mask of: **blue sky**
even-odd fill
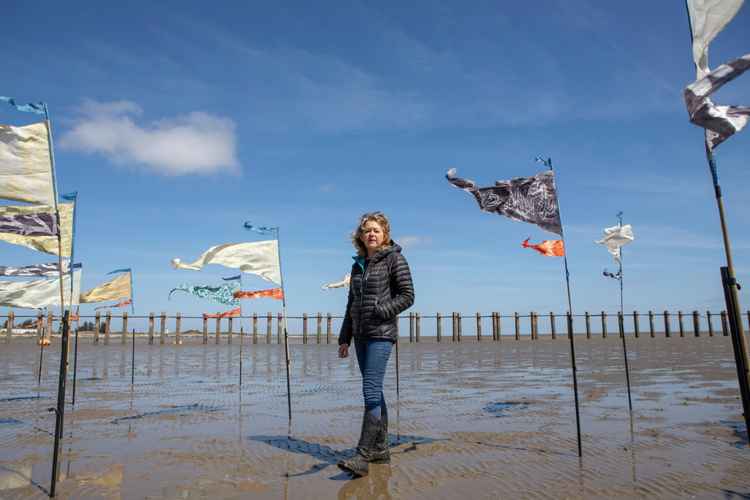
[[[282,253],[290,312],[342,312],[347,295],[341,290],[322,292],[321,283],[339,280],[351,265],[349,235],[362,211],[383,210],[392,219],[393,235],[411,264],[416,288],[416,312],[566,310],[560,259],[544,258],[519,246],[524,239],[555,238],[540,229],[479,211],[472,197],[450,186],[443,177],[449,167],[482,185],[539,171],[532,158],[540,154],[553,157],[568,246],[575,312],[618,309],[617,284],[600,276],[602,269],[615,267],[605,249],[593,243],[622,209],[638,240],[625,250],[626,310],[720,309],[723,305],[718,269],[724,262],[717,212],[705,160],[701,130],[688,122],[681,91],[694,76],[684,2],[603,2],[568,0],[513,4],[493,2],[240,2],[206,7],[205,2],[84,2],[5,5],[1,21],[5,48],[0,93],[26,101],[46,100],[52,112],[60,192],[80,191],[77,255],[84,264],[84,290],[104,281],[110,269],[134,267],[137,311],[215,312],[225,307],[183,295],[167,301],[168,290],[180,282],[213,284],[233,271],[212,265],[201,273],[172,270],[170,258],[193,259],[211,245],[259,238],[241,228],[243,220],[282,227]],[[739,279],[750,287],[750,218],[748,214],[750,134],[745,131],[720,146],[717,156]],[[746,5],[710,48],[712,66],[744,54],[750,47],[750,10]],[[717,102],[750,105],[750,79],[747,75],[720,91]],[[52,261],[50,257],[3,243],[2,265]],[[25,124],[36,118],[0,107],[1,123]],[[245,304],[245,311],[277,310],[279,304],[266,299]],[[266,288],[264,281],[247,275],[246,289]]]

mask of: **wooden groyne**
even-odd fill
[[[606,338],[612,335],[635,337],[672,337],[730,335],[726,312],[664,312],[609,313],[605,311],[575,315],[567,322],[567,314],[546,313],[542,314],[536,312],[503,314],[499,312],[466,314],[458,312],[423,315],[417,311],[399,316],[400,342],[417,343],[421,341],[441,342],[535,340],[545,337],[555,339],[572,335],[589,339],[596,337]],[[241,317],[213,318],[166,313],[141,315],[97,313],[92,316],[75,317],[71,329],[92,338],[95,344],[108,344],[114,339],[124,344],[135,329],[128,329],[136,322],[143,326],[139,335],[146,336],[149,344],[181,343],[184,337],[201,338],[203,343],[233,343],[242,328],[246,341],[254,343],[283,343],[283,318],[281,313],[253,313]],[[287,316],[290,337],[305,344],[327,344],[336,343],[342,317],[327,312]],[[16,315],[11,311],[5,316],[0,316],[0,336],[8,343],[15,337],[34,337],[41,338],[59,333],[59,318],[52,314]],[[747,311],[747,323],[750,330],[750,311]],[[185,330],[186,322],[194,326]],[[568,331],[569,325],[573,325],[573,331]]]

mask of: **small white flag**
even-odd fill
[[[211,247],[192,263],[184,263],[178,258],[171,259],[172,266],[176,269],[201,270],[206,264],[218,264],[229,268],[238,269],[246,273],[257,275],[266,280],[281,285],[281,275],[279,263],[278,240],[268,240],[255,242],[223,244]]]
[[[604,229],[604,237],[600,240],[594,242],[606,246],[610,254],[612,254],[616,262],[619,263],[621,258],[621,247],[634,241],[634,237],[631,224],[625,224],[627,225],[609,227]]]

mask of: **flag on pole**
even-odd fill
[[[60,273],[58,263],[52,263],[24,266],[20,267],[8,266],[0,266],[0,276],[28,277],[33,276],[43,276],[58,277]],[[69,270],[69,266],[65,263],[63,263],[63,273],[67,273]],[[73,269],[78,269],[82,267],[80,263],[72,265]]]
[[[5,102],[12,106],[19,111],[25,112],[29,112],[37,114],[45,115],[47,114],[46,107],[45,103],[41,102],[34,103],[20,104],[13,98],[8,97],[4,96],[0,96],[0,101]]]
[[[244,228],[248,230],[253,231],[259,234],[266,235],[275,234],[276,228],[268,226],[261,226],[252,224],[249,220],[244,223]]]
[[[551,170],[543,172],[531,177],[514,178],[508,181],[496,181],[495,186],[479,188],[473,180],[456,177],[456,169],[450,169],[446,175],[447,180],[456,187],[472,194],[477,201],[481,210],[505,216],[515,220],[534,224],[550,232],[561,235],[562,231],[554,179],[554,174]]]
[[[215,318],[219,319],[231,317],[241,317],[241,308],[240,307],[227,311],[219,313],[203,313],[203,318],[209,319],[210,318]]]
[[[32,249],[49,254],[59,255],[57,236],[34,236],[24,235],[7,232],[0,232],[0,241],[5,241],[9,243],[25,246]],[[71,257],[73,222],[73,203],[59,203],[58,207],[60,214],[60,223],[59,228],[61,232],[62,248],[63,257]],[[48,212],[54,214],[54,206],[6,206],[0,208],[0,213],[9,213],[5,211],[12,209],[14,214],[34,214],[42,212]],[[2,167],[0,167],[0,178],[1,176]]]
[[[43,205],[55,206],[52,166],[48,138],[47,122],[41,122],[21,127],[5,125],[0,125],[0,176],[2,180],[0,184],[0,198]]]
[[[565,255],[564,242],[561,240],[545,240],[538,244],[529,244],[530,238],[527,238],[522,244],[522,248],[530,248],[535,250],[544,256],[551,257],[561,257]]]
[[[107,275],[109,275],[119,273],[131,273],[133,269],[129,268],[121,268],[108,272]]]
[[[247,299],[268,298],[272,298],[278,300],[283,300],[283,290],[280,288],[275,288],[271,289],[256,291],[238,291],[234,292],[234,299]]]
[[[717,105],[708,97],[724,85],[742,74],[750,68],[750,53],[741,57],[720,66],[686,88],[684,92],[684,97],[691,122],[706,129],[706,136],[710,149],[714,148],[731,136],[745,127],[750,119],[750,107]]]
[[[58,229],[55,213],[43,210],[30,211],[22,209],[26,209],[31,207],[0,206],[0,233],[6,233],[24,236],[56,236]]]
[[[232,276],[230,277],[222,278],[223,281],[230,281],[241,280],[241,274],[239,275]]]
[[[257,275],[266,280],[281,285],[281,276],[279,263],[278,244],[277,240],[267,240],[265,241],[223,244],[211,247],[193,262],[188,264],[182,263],[179,258],[172,259],[172,266],[177,269],[201,270],[206,264],[218,264],[226,267],[238,269],[243,272]]]
[[[223,304],[235,306],[239,305],[239,301],[234,297],[234,293],[240,288],[237,282],[231,282],[219,286],[195,285],[181,284],[171,290],[168,297],[170,300],[172,294],[177,291],[183,291],[201,298],[212,300]]]
[[[708,49],[711,42],[734,17],[741,7],[744,0],[687,0],[687,4],[693,41],[693,59],[696,67],[697,79],[705,77],[710,71],[708,64]]]
[[[93,308],[96,310],[104,309],[109,308],[116,308],[125,307],[132,304],[132,300],[131,299],[127,299],[118,303],[110,305],[100,306]]]
[[[348,272],[341,281],[324,284],[321,288],[324,290],[336,288],[348,287],[350,284],[350,278],[351,278]]]
[[[30,281],[0,281],[0,306],[36,309],[60,305],[60,278],[55,278]],[[80,292],[80,280],[82,271],[76,270],[73,274],[73,292],[72,301],[72,305],[77,305]],[[70,288],[71,278],[70,274],[65,274],[62,279],[64,288]]]
[[[595,243],[603,245],[607,247],[609,253],[613,255],[615,262],[620,263],[621,252],[620,248],[634,241],[634,235],[630,224],[625,225],[620,225],[607,228],[604,229],[604,237],[600,240],[595,241]]]
[[[122,274],[82,294],[80,298],[80,303],[91,303],[127,299],[131,298],[132,292],[130,273]]]

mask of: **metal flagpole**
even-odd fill
[[[74,407],[75,403],[76,390],[77,368],[78,343],[78,333],[79,328],[76,328],[75,332],[74,351],[74,366],[73,379],[72,400],[72,404]],[[80,306],[77,307],[76,315],[79,316]],[[80,325],[80,319],[79,321],[79,327]]]
[[[718,210],[727,265],[721,268],[722,281],[734,353],[745,422],[749,441],[750,439],[750,373],[748,349],[742,324],[741,311],[738,294],[739,285],[736,280],[730,243],[724,208],[721,188],[718,179],[718,174],[715,159],[707,137],[707,131],[704,131],[704,146],[713,185]],[[689,7],[686,0],[686,4],[691,38],[691,47],[694,40]]]
[[[69,328],[69,310],[62,315],[61,351],[57,403],[57,408],[50,408],[49,411],[54,411],[56,415],[56,421],[54,439],[52,472],[49,496],[54,498],[56,489],[59,449],[63,431],[65,402],[65,389],[67,374],[67,359]]]
[[[620,246],[619,267],[620,304],[620,314],[618,321],[621,323],[619,328],[622,333],[621,339],[622,343],[625,368],[629,410],[632,414],[632,405],[631,390],[629,370],[629,363],[625,335],[625,331],[623,323],[624,319],[623,280],[622,248]],[[617,215],[618,217],[619,227],[622,227],[622,218],[623,212],[619,211]]]
[[[76,229],[77,213],[77,199],[78,191],[63,196],[63,198],[73,201],[72,229],[71,240],[71,253],[69,262],[70,290],[70,303],[71,313],[74,297],[74,256]],[[74,346],[74,358],[73,385],[71,406],[75,405],[77,370],[78,338],[78,330],[76,328]]]
[[[57,237],[58,243],[58,259],[60,283],[61,317],[63,316],[64,308],[64,297],[62,251],[62,229],[58,201],[55,166],[53,142],[51,127],[51,122],[47,105],[43,104],[48,138],[48,148],[50,157],[53,185],[53,198],[55,214],[58,227]]]
[[[280,244],[280,230],[278,226],[275,228],[278,250],[278,261],[279,265],[282,294],[282,304],[283,326],[285,353],[286,375],[287,390],[288,410],[288,417],[290,424],[292,419],[290,380],[290,353],[288,339],[287,319],[286,300],[286,293],[284,285]]]
[[[242,377],[243,361],[242,357],[243,353],[243,349],[244,331],[242,323],[243,319],[242,306],[242,299],[239,300],[240,306],[240,324],[241,328],[240,335],[240,340],[239,363],[239,388],[241,389],[242,385]],[[242,274],[240,271],[239,280],[240,286],[240,290],[242,290]],[[240,394],[241,397],[241,390]]]
[[[564,254],[564,269],[566,282],[567,298],[569,308],[567,317],[568,327],[568,335],[570,346],[572,375],[573,380],[576,419],[578,456],[582,457],[581,433],[577,373],[574,338],[573,327],[573,316],[567,255],[567,246],[565,243],[565,239],[559,200],[559,195],[557,200],[561,223],[561,237],[565,251]],[[537,156],[536,160],[542,163],[549,168],[549,170],[554,172],[551,158],[545,159]]]

